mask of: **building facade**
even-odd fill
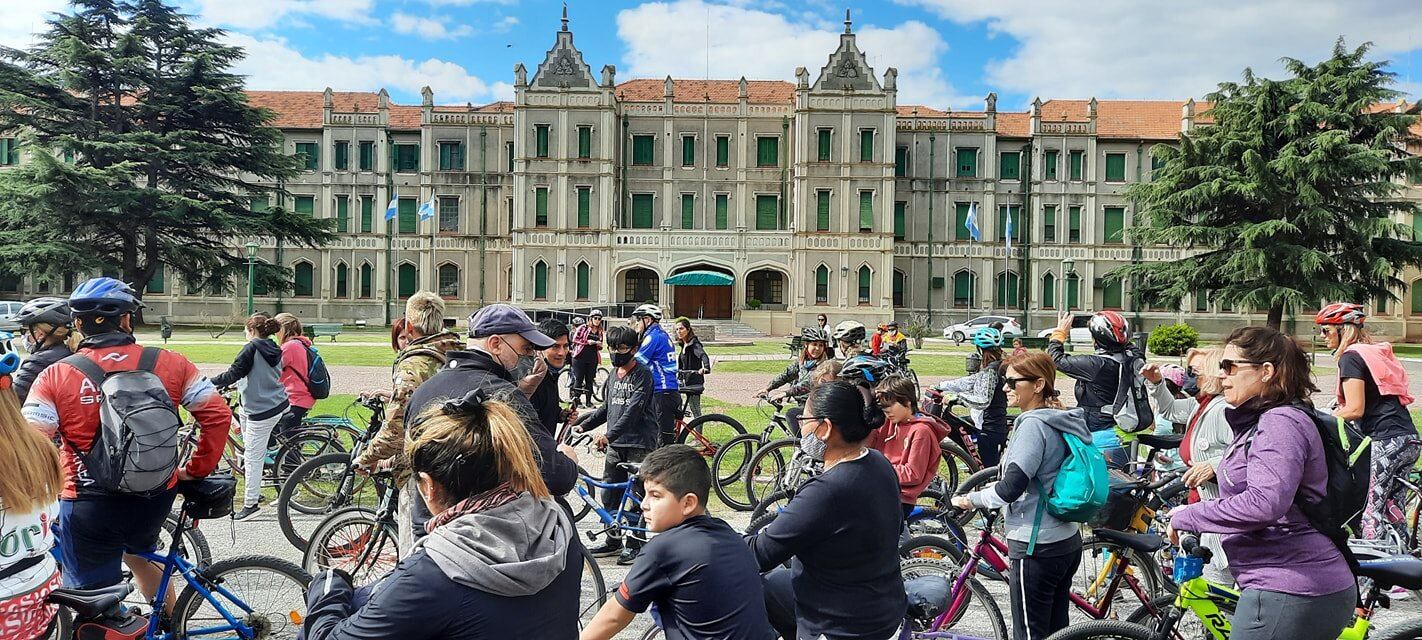
[[[771,333],[788,333],[824,312],[832,321],[930,318],[934,328],[989,313],[1021,317],[1030,330],[1049,327],[1063,310],[1121,309],[1146,328],[1187,320],[1208,334],[1228,330],[1261,310],[1228,308],[1201,291],[1172,309],[1138,307],[1128,285],[1106,282],[1104,274],[1126,263],[1180,258],[1178,248],[1132,246],[1126,234],[1137,212],[1125,189],[1152,176],[1152,149],[1207,121],[1193,101],[1035,100],[1026,112],[1000,111],[991,93],[980,112],[897,104],[897,70],[870,68],[847,18],[838,46],[817,71],[799,67],[793,81],[640,79],[618,82],[612,64],[595,73],[574,44],[567,17],[531,77],[522,63],[514,68],[515,100],[485,105],[439,105],[428,87],[419,106],[393,104],[386,93],[249,91],[251,104],[273,110],[288,152],[305,158],[305,171],[284,186],[282,207],[334,222],[336,241],[321,248],[281,246],[258,238],[256,259],[283,265],[295,274],[291,291],[256,293],[257,306],[326,322],[387,322],[413,291],[430,288],[447,298],[453,316],[497,300],[531,308],[572,308],[655,301],[673,315],[736,319]],[[148,305],[178,321],[211,322],[245,311],[245,282],[236,294],[195,290],[165,271],[149,287]],[[1422,338],[1422,279],[1410,272],[1399,304],[1377,304],[1374,317],[1388,336]],[[73,281],[51,283],[12,275],[0,279],[0,297],[63,292]],[[0,165],[20,159],[0,138]],[[691,272],[710,284],[675,284]],[[432,199],[435,213],[426,220],[416,212]],[[972,215],[982,235],[972,239],[966,226]],[[1410,184],[1403,197],[1422,198],[1422,189]],[[387,221],[386,206],[394,199],[396,215]]]

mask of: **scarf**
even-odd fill
[[[440,526],[462,516],[480,512],[507,504],[518,498],[519,493],[513,490],[509,482],[504,482],[491,490],[466,498],[433,517],[426,523],[426,532],[431,533]]]

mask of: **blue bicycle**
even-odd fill
[[[180,640],[186,638],[233,638],[239,640],[294,639],[306,614],[305,595],[311,577],[295,564],[271,556],[247,555],[221,560],[209,566],[196,564],[186,558],[181,543],[183,532],[196,526],[198,520],[222,517],[230,513],[235,484],[229,475],[225,480],[213,478],[180,483],[179,490],[184,497],[178,520],[178,529],[165,553],[145,552],[136,555],[163,568],[163,576],[151,605],[153,614],[146,617],[124,606],[123,600],[134,589],[130,581],[97,590],[59,589],[50,594],[49,601],[61,607],[52,637],[136,637],[148,640]],[[171,617],[155,613],[164,611],[170,583],[176,576],[187,584],[173,604]]]

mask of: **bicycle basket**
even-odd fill
[[[179,493],[184,497],[184,508],[189,516],[198,520],[219,518],[229,515],[233,509],[233,500],[236,490],[236,479],[228,470],[213,473],[205,478],[178,482]]]
[[[1143,481],[1117,469],[1112,469],[1108,472],[1110,483],[1110,491],[1106,505],[1096,513],[1088,524],[1092,528],[1100,528],[1125,531],[1130,529],[1136,514],[1145,503],[1146,499]]]

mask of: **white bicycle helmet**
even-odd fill
[[[644,316],[650,316],[654,321],[659,322],[662,320],[662,310],[658,305],[652,304],[644,304],[635,308],[632,314],[633,317]]]
[[[833,338],[837,342],[859,343],[865,339],[866,332],[865,327],[862,323],[851,320],[847,320],[839,323],[835,326],[833,333]]]

